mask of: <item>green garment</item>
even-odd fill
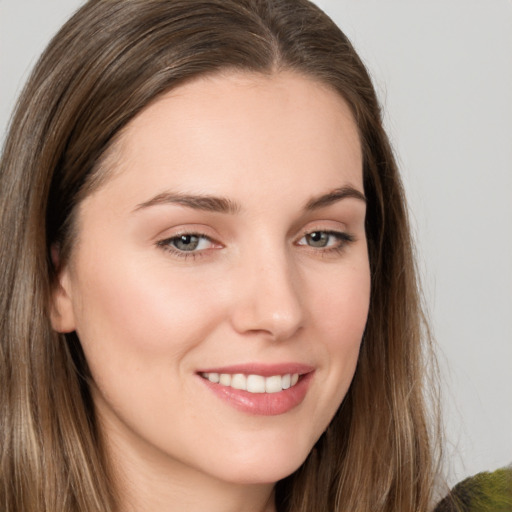
[[[486,472],[480,473],[475,476],[465,479],[454,487],[448,496],[443,499],[435,508],[434,512],[512,512],[512,466],[491,472]]]

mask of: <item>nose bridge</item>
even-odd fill
[[[301,326],[304,319],[304,313],[298,277],[292,257],[288,254],[286,247],[275,244],[262,244],[258,251],[252,251],[250,256],[243,258],[243,262],[240,266],[236,285],[239,289],[233,312],[233,322],[236,330],[240,332],[260,332],[265,333],[275,339],[285,339],[293,335]]]

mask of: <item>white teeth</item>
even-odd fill
[[[219,380],[220,384],[226,386],[230,386],[231,384],[232,377],[231,374],[220,374],[220,376]]]
[[[296,385],[299,379],[299,374],[289,374],[266,377],[254,374],[249,375],[239,374],[222,374],[213,373],[202,373],[203,377],[213,383],[219,383],[220,385],[227,386],[240,390],[244,390],[253,393],[276,393]]]
[[[241,374],[236,374],[232,376],[231,382],[231,386],[232,388],[242,390],[246,390],[247,386],[247,379],[245,375]]]
[[[277,392],[282,391],[282,377],[280,376],[272,376],[265,379],[265,389],[266,393],[273,393]]]
[[[247,385],[246,390],[252,393],[265,393],[265,377],[258,375],[249,375],[247,378]]]
[[[220,377],[218,373],[212,373],[208,374],[208,380],[213,383],[219,383],[219,381]]]

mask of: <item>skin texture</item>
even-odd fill
[[[54,293],[52,322],[59,332],[77,331],[91,371],[93,397],[115,471],[123,510],[254,511],[273,510],[272,491],[275,482],[293,472],[302,463],[340,405],[353,376],[367,316],[370,291],[370,275],[364,226],[365,201],[351,196],[311,209],[305,205],[341,187],[351,187],[363,194],[361,153],[356,125],[344,100],[335,92],[310,79],[288,72],[267,76],[234,72],[196,80],[163,95],[134,119],[122,133],[108,162],[110,177],[79,206],[76,242]],[[211,391],[198,372],[206,368],[251,364],[301,363],[314,368],[304,400],[286,413],[266,416],[240,411]],[[232,207],[224,213],[161,200],[161,194],[222,197]],[[190,233],[202,235],[196,251],[178,251],[171,238]],[[340,235],[326,235],[324,248],[312,245],[311,232],[348,233],[353,239],[346,243]]]

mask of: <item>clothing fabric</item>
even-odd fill
[[[434,512],[512,512],[512,465],[505,468],[499,469],[493,472],[483,472],[464,480],[455,486],[452,490],[435,508]]]

